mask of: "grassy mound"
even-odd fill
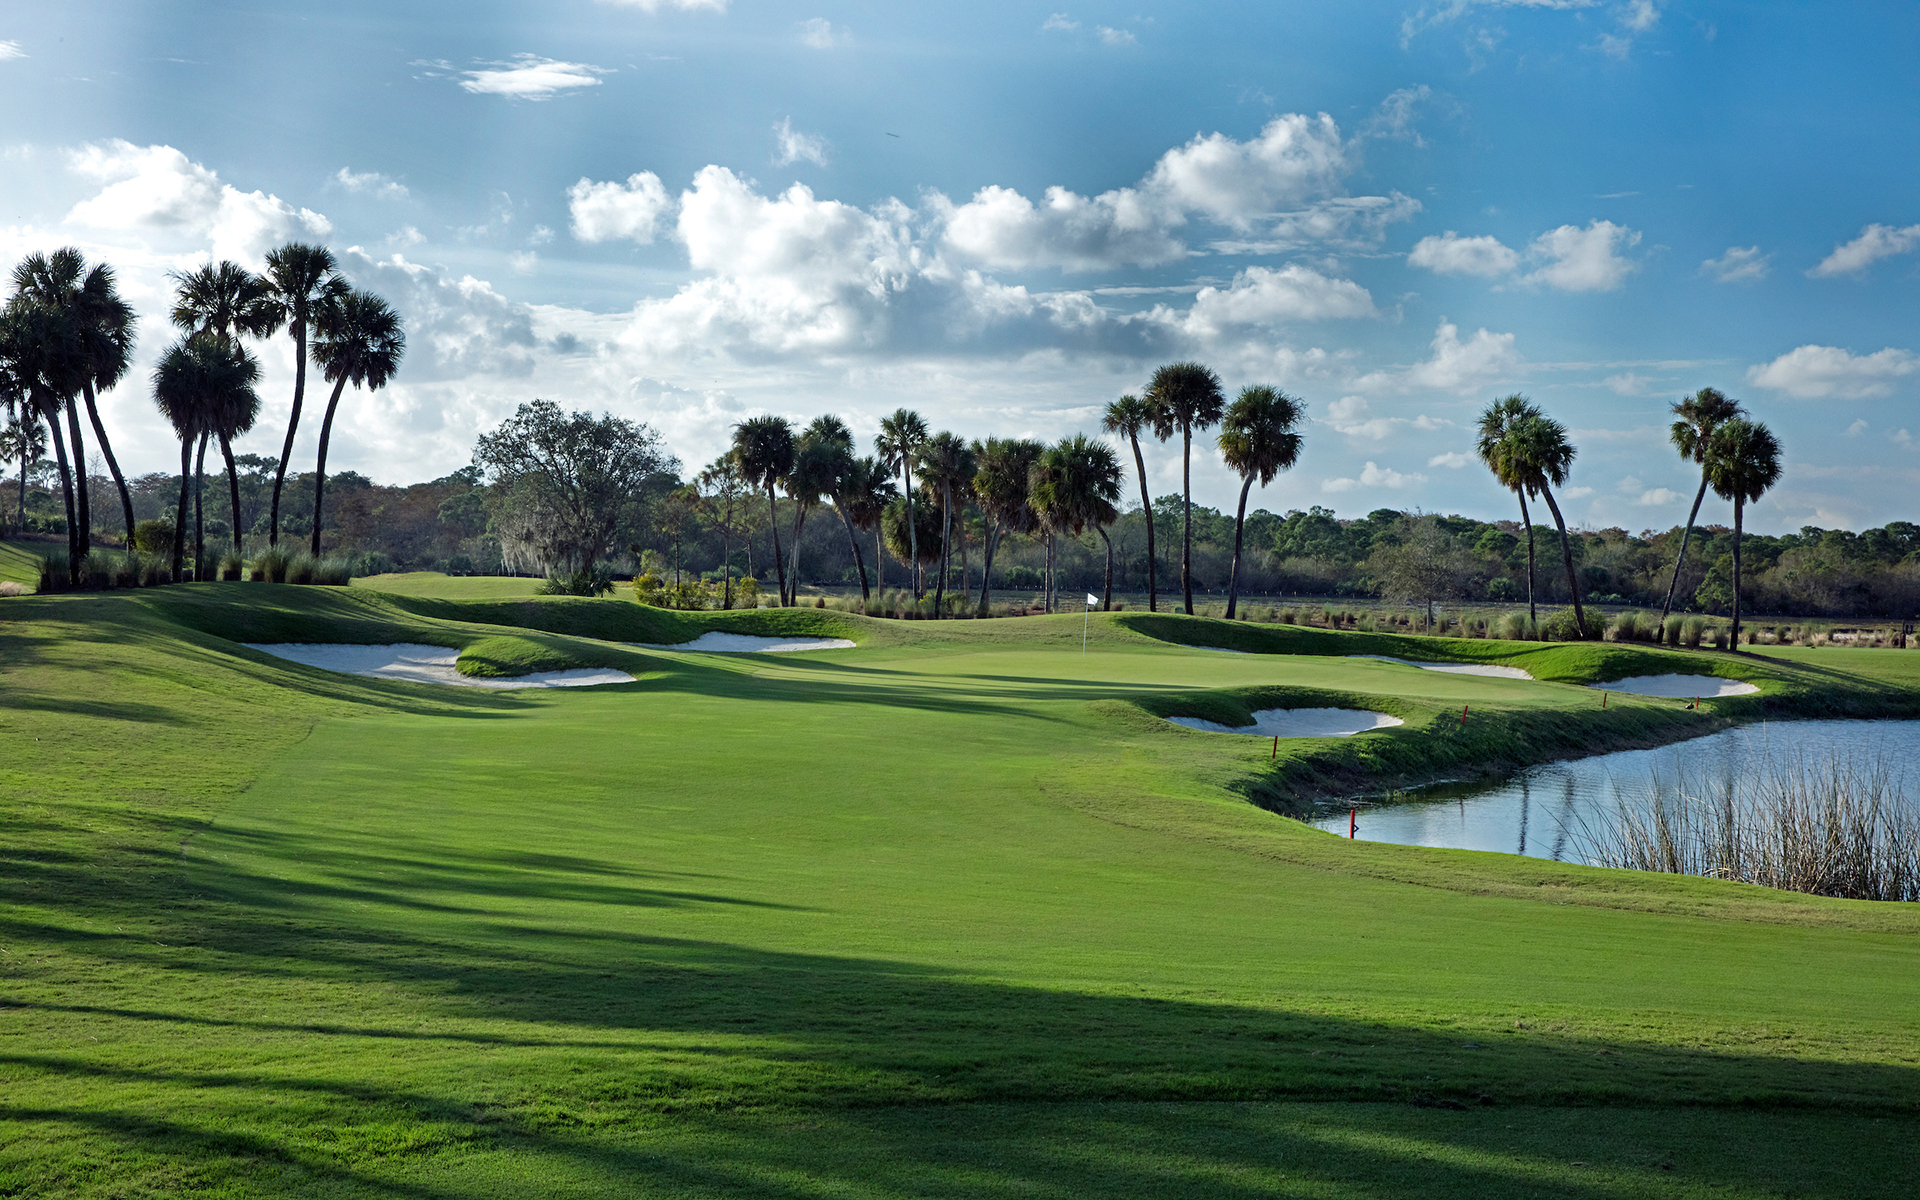
[[[898,624],[809,610],[677,615],[615,601],[464,601],[249,584],[9,600],[0,613],[0,1011],[0,1193],[32,1195],[537,1196],[1515,1196],[1903,1196],[1916,1164],[1903,1130],[1920,1104],[1920,1030],[1912,1020],[1920,910],[1492,855],[1347,842],[1248,804],[1254,783],[1304,789],[1343,772],[1371,776],[1708,727],[1715,715],[1558,684],[1446,675],[1330,655],[1225,655],[1189,650],[1097,616],[1082,654],[1080,618]],[[430,688],[285,668],[237,648],[236,641],[431,641],[517,664],[624,651],[614,641],[681,641],[706,629],[854,637],[861,647],[831,656],[659,657],[640,686],[565,692]],[[1284,747],[1171,727],[1162,713],[1229,714],[1311,699],[1394,711],[1405,727]],[[1908,687],[1903,654],[1757,660],[1817,694]]]
[[[521,634],[501,634],[478,639],[465,645],[456,663],[459,674],[477,678],[510,678],[534,673],[593,668],[611,668],[632,671],[646,661],[637,653],[561,637]]]

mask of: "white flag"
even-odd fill
[[[1086,599],[1088,606],[1093,606],[1097,605],[1101,602],[1098,597],[1088,592]]]

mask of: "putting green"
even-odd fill
[[[1716,715],[1549,682],[1441,674],[1343,656],[1214,654],[1154,639],[1120,616],[1097,617],[1084,656],[1079,617],[904,625],[809,613],[660,615],[617,600],[454,605],[332,589],[209,585],[112,596],[21,599],[0,607],[0,796],[7,829],[0,967],[0,1190],[35,1195],[1521,1196],[1904,1195],[1916,1161],[1904,1128],[1920,1099],[1920,913],[1733,885],[1336,839],[1247,803],[1295,780],[1552,749],[1524,739],[1658,740],[1719,727]],[[244,651],[244,640],[405,640],[630,664],[639,682],[570,692],[487,694],[329,674]],[[1360,698],[1405,717],[1404,728],[1285,747],[1171,727],[1160,715],[1262,706],[1273,693]],[[1907,654],[1738,660],[1764,691],[1733,703],[1888,705],[1909,692]],[[646,655],[612,645],[638,621],[653,631],[851,635],[858,649],[795,655]],[[1351,636],[1411,658],[1515,652],[1513,646]],[[1526,649],[1540,675],[1614,661],[1558,646]],[[1194,640],[1269,633],[1194,620]],[[1725,656],[1653,655],[1710,669]]]

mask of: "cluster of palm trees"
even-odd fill
[[[1737,645],[1741,623],[1742,560],[1740,546],[1745,505],[1756,501],[1776,483],[1781,473],[1781,447],[1775,435],[1763,424],[1748,418],[1739,402],[1712,388],[1706,388],[1672,404],[1671,442],[1684,458],[1701,467],[1701,482],[1689,515],[1661,616],[1662,624],[1670,613],[1691,534],[1708,487],[1734,505],[1732,637]],[[1497,479],[1518,497],[1526,539],[1529,616],[1536,619],[1532,528],[1527,498],[1545,499],[1556,524],[1578,632],[1584,638],[1587,627],[1566,526],[1551,489],[1566,484],[1576,453],[1563,424],[1543,414],[1526,396],[1515,394],[1495,401],[1480,415],[1475,452]]]
[[[1046,539],[1045,605],[1050,612],[1056,605],[1055,537],[1097,533],[1106,545],[1105,609],[1112,605],[1113,546],[1106,530],[1118,519],[1124,470],[1113,447],[1080,433],[1049,447],[1031,439],[988,438],[969,442],[950,432],[932,432],[921,414],[902,408],[881,421],[873,456],[858,457],[851,431],[837,417],[821,417],[799,431],[778,415],[752,418],[735,427],[732,449],[698,478],[713,498],[724,498],[729,522],[738,485],[765,494],[770,520],[777,519],[777,487],[792,501],[791,554],[782,549],[777,522],[771,530],[781,605],[796,602],[801,534],[807,515],[824,499],[830,500],[846,527],[865,601],[883,582],[886,542],[909,566],[913,596],[925,597],[924,568],[934,566],[934,611],[944,613],[956,518],[970,502],[977,505],[985,522],[983,581],[977,612],[986,615],[993,558],[1007,533]],[[1227,614],[1235,615],[1247,497],[1255,483],[1265,486],[1299,459],[1304,408],[1300,401],[1266,385],[1249,385],[1229,405],[1215,372],[1199,363],[1183,362],[1160,367],[1139,396],[1125,395],[1106,406],[1103,429],[1129,440],[1147,516],[1150,609],[1157,611],[1157,570],[1151,508],[1141,437],[1181,438],[1184,516],[1181,578],[1185,611],[1192,612],[1190,480],[1193,434],[1220,425],[1217,443],[1227,464],[1242,477]],[[870,581],[857,530],[871,531],[875,539],[875,577]],[[966,546],[961,538],[963,590]]]
[[[181,442],[181,487],[174,526],[173,574],[181,577],[190,478],[199,480],[209,442],[219,445],[237,515],[239,486],[231,442],[252,428],[260,413],[258,361],[244,341],[271,337],[284,327],[296,343],[296,372],[292,409],[272,493],[268,544],[278,546],[283,488],[303,405],[309,357],[333,386],[321,427],[315,481],[311,553],[319,555],[326,459],[333,420],[345,386],[379,389],[396,373],[406,344],[399,317],[380,297],[352,288],[325,247],[292,242],[269,253],[261,275],[226,260],[177,274],[170,316],[181,337],[162,354],[153,376],[153,398]],[[22,461],[22,498],[27,466],[45,451],[36,431],[41,424],[51,433],[67,516],[70,570],[79,583],[93,528],[87,488],[74,477],[84,469],[85,450],[79,417],[82,406],[121,499],[127,542],[131,545],[135,518],[130,493],[99,415],[96,396],[118,384],[130,367],[136,314],[117,292],[112,268],[100,263],[89,268],[79,250],[67,248],[26,257],[13,271],[13,292],[0,316],[0,401],[10,416],[2,448]],[[205,555],[196,493],[195,573]],[[235,522],[233,551],[240,553],[244,531]]]

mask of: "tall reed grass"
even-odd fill
[[[1707,779],[1684,771],[1669,777],[1656,775],[1645,794],[1621,799],[1614,809],[1591,819],[1578,818],[1568,832],[1583,860],[1598,865],[1730,879],[1781,889],[1844,898],[1895,901],[1920,901],[1920,810],[1897,785],[1887,758],[1844,758],[1836,754],[1822,759],[1799,758],[1783,764],[1768,763],[1749,773],[1730,769]]]

